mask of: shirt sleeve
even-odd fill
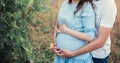
[[[64,6],[69,2],[66,0],[64,1],[63,2],[60,7],[60,9],[64,8]]]
[[[106,0],[106,1],[102,9],[101,13],[101,17],[100,26],[107,27],[108,28],[112,28],[115,21],[117,10],[115,3],[115,1],[113,0],[108,1],[110,0]]]
[[[95,21],[95,16],[94,11],[91,4],[89,2],[86,7],[84,9],[82,16],[82,20],[83,28],[83,32],[87,34],[86,35],[92,39],[95,39],[96,32]]]

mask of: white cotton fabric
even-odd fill
[[[98,30],[99,26],[110,28],[112,28],[115,21],[117,10],[116,5],[114,0],[100,0],[98,1],[94,0],[93,3],[94,4],[95,4],[96,19],[97,28]],[[93,51],[92,52],[93,57],[98,58],[103,58],[107,57],[110,53],[110,49],[111,43],[110,34],[109,37],[107,39],[105,45],[104,43],[104,47],[98,49]]]

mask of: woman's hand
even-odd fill
[[[74,57],[74,55],[72,51],[65,49],[59,49],[59,52],[56,53],[61,57],[69,58]]]
[[[55,38],[54,41],[54,45],[53,49],[54,53],[61,57],[64,57],[69,58],[74,57],[73,52],[69,50],[65,49],[61,49],[56,46],[56,37],[53,38]],[[55,28],[56,33],[58,33],[62,32],[67,33],[65,32],[69,30],[69,28],[65,25],[67,24],[63,24],[59,26],[59,30],[58,28]]]
[[[59,56],[65,58],[63,57],[68,58],[74,57],[73,52],[69,50],[65,49],[61,49],[57,47],[54,47],[53,50],[55,54]]]
[[[58,51],[59,49],[55,46],[54,45],[53,50],[56,55],[58,55]]]
[[[68,30],[69,28],[65,25],[67,24],[61,24],[59,27],[60,32],[62,32],[66,33]]]
[[[55,27],[54,32],[54,40],[53,44],[51,44],[50,48],[52,48],[52,50],[53,50],[56,55],[57,53],[57,48],[56,39],[56,35],[61,32],[59,30],[57,27]]]
[[[60,30],[59,29],[55,27],[55,29],[56,33],[60,33]]]
[[[61,32],[59,30],[56,26],[55,28],[54,33],[54,45],[56,48],[57,43],[56,45],[56,35]]]

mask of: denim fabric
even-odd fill
[[[108,63],[108,57],[104,58],[100,59],[102,58],[93,58],[94,63]]]

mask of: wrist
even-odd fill
[[[75,53],[73,51],[72,54],[71,53],[70,57],[75,57]]]
[[[72,54],[71,56],[74,57],[78,55],[78,51],[76,49]],[[79,53],[79,55],[80,55],[80,54]]]
[[[69,33],[67,32],[71,30],[69,28],[65,28],[64,31],[64,33]]]

